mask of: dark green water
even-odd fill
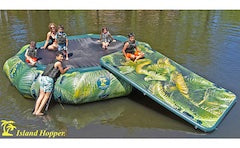
[[[63,24],[68,35],[74,35],[92,33],[99,33],[102,26],[108,26],[112,35],[126,35],[130,32],[135,32],[137,40],[146,42],[150,44],[152,48],[158,51],[182,65],[220,86],[230,90],[239,96],[240,82],[240,11],[0,11],[0,67],[3,67],[4,62],[9,58],[16,54],[20,48],[31,40],[40,41],[44,40],[48,31],[48,22],[54,22],[57,24]],[[35,130],[65,131],[68,137],[240,137],[240,130],[238,130],[240,123],[240,106],[238,102],[219,126],[217,130],[211,133],[204,133],[195,129],[187,123],[137,91],[126,97],[113,99],[101,102],[97,102],[79,105],[63,105],[55,104],[51,106],[47,116],[43,117],[36,117],[31,115],[31,111],[34,104],[34,100],[23,98],[19,92],[12,86],[2,70],[0,74],[0,119],[10,120],[14,120],[18,129]]]

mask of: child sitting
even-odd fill
[[[25,57],[26,57],[26,61],[29,65],[34,66],[36,64],[37,60],[37,51],[36,44],[33,40],[32,42],[31,40],[30,45],[26,50]]]
[[[107,28],[108,27],[103,27],[100,34],[100,40],[102,44],[102,48],[104,49],[108,49],[107,48],[111,42],[115,42],[116,40],[115,41],[109,32]]]
[[[68,57],[68,49],[67,51],[68,47],[67,49],[68,45],[68,42],[67,35],[64,31],[64,29],[63,25],[59,25],[58,27],[58,31],[56,35],[56,38],[58,46],[58,51],[63,51],[64,55],[65,53],[66,59],[66,60],[70,59]]]
[[[135,41],[135,37],[134,33],[129,33],[128,38],[130,39],[124,43],[124,47],[123,47],[122,51],[127,61],[128,60],[130,59],[135,62],[139,59],[144,57],[144,53],[140,51],[136,45]]]

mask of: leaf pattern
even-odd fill
[[[156,51],[152,50],[150,46],[146,45],[144,47],[144,43],[138,41],[140,50],[145,53],[145,58],[141,59],[136,62],[130,61],[125,61],[122,54],[118,53],[114,53],[103,57],[101,61],[118,71],[140,87],[146,90],[151,93],[165,104],[170,107],[179,111],[182,115],[190,117],[196,124],[199,124],[207,128],[210,128],[214,126],[235,99],[236,97],[233,93],[222,88],[217,87],[211,82],[201,77],[187,69],[178,64]],[[105,63],[106,59],[114,59],[111,61]]]

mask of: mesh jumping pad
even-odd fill
[[[74,68],[80,68],[97,66],[101,65],[99,63],[101,57],[121,50],[123,46],[123,42],[118,41],[110,43],[110,44],[107,49],[108,50],[102,49],[101,44],[101,43],[96,41],[98,40],[94,38],[81,38],[79,39],[75,39],[69,40],[68,52],[69,56],[69,60],[62,63],[65,65],[70,66]],[[48,63],[52,62],[55,58],[56,51],[46,50],[40,50],[42,49],[38,50],[37,56],[39,59],[39,64],[47,65]]]

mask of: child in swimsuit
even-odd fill
[[[144,57],[144,53],[140,51],[136,45],[135,41],[135,37],[134,33],[129,33],[128,38],[130,39],[124,43],[124,47],[123,47],[122,51],[127,61],[128,60],[130,59],[135,62],[139,59]]]
[[[100,34],[100,42],[102,43],[102,47],[103,49],[107,49],[107,48],[111,42],[115,42],[117,40],[114,40],[107,28],[108,27],[103,27]]]
[[[54,84],[59,76],[62,74],[66,73],[70,68],[69,67],[65,68],[64,69],[62,65],[63,57],[63,53],[59,51],[57,51],[56,54],[56,58],[52,63],[48,64],[41,76],[40,79],[40,87],[39,96],[36,102],[33,114],[38,116],[43,115],[42,111],[46,103],[50,98],[51,92],[52,94]]]
[[[29,65],[34,66],[36,64],[37,60],[37,51],[36,44],[33,40],[32,42],[31,40],[30,45],[26,50],[25,57],[26,57],[26,61]]]
[[[59,25],[58,27],[58,31],[56,35],[56,38],[58,46],[58,51],[62,51],[65,55],[66,56],[66,60],[70,59],[68,57],[68,47],[67,49],[68,45],[68,42],[67,35],[64,31],[64,29],[63,25]]]

